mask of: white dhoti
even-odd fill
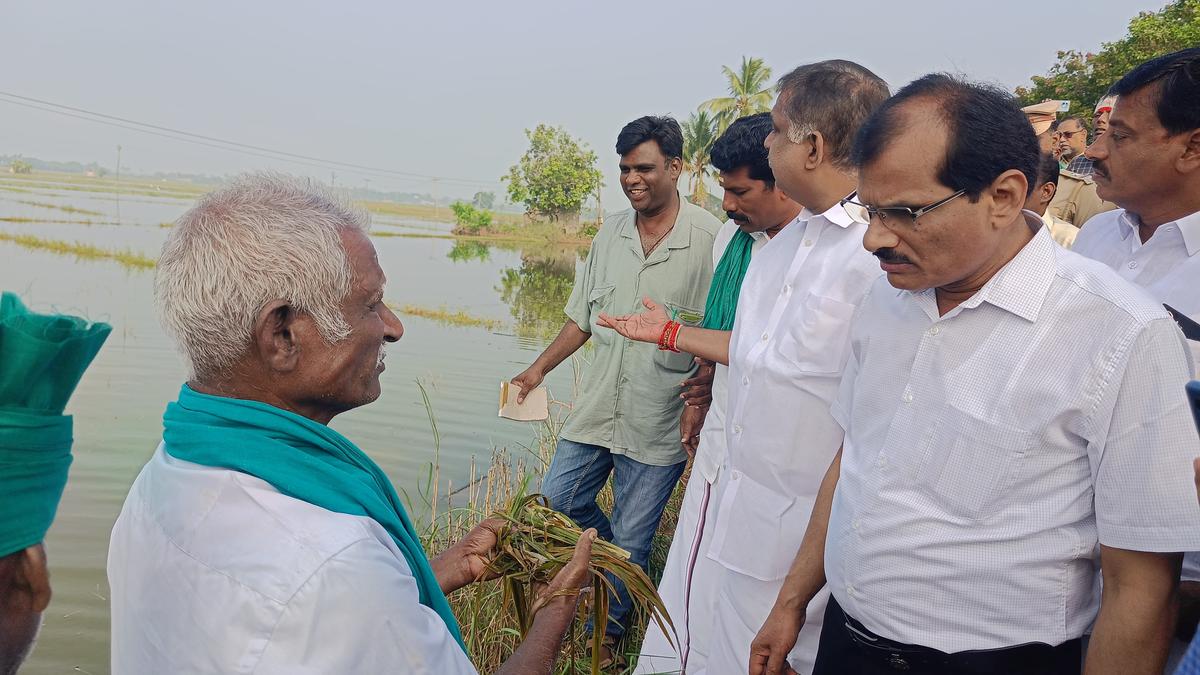
[[[688,672],[702,672],[711,642],[709,632],[712,621],[712,605],[715,595],[715,577],[722,569],[706,555],[712,535],[714,519],[710,512],[715,511],[714,486],[694,471],[685,493],[675,533],[658,590],[673,622],[676,633],[670,639],[652,620],[649,624],[634,673],[638,675],[665,673],[682,673],[686,662]]]

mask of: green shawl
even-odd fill
[[[30,312],[15,294],[5,293],[0,297],[0,515],[0,558],[43,541],[55,516],[71,464],[72,418],[62,414],[72,393],[111,331],[111,325],[100,323],[91,324],[77,317]]]
[[[172,456],[188,462],[242,472],[265,481],[284,494],[334,512],[370,517],[388,532],[406,560],[419,588],[420,602],[439,614],[460,646],[464,646],[459,626],[435,577],[414,528],[392,484],[380,468],[347,438],[325,425],[265,403],[203,394],[183,385],[177,401],[168,404],[163,418],[165,451]]]
[[[732,331],[741,285],[750,262],[754,238],[739,228],[725,250],[715,270],[706,301],[704,319],[700,327],[725,331]]]

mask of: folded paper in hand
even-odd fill
[[[507,381],[501,381],[498,416],[518,421],[540,421],[548,418],[548,395],[545,387],[537,387],[530,392],[521,404],[517,404],[517,397],[521,390],[520,385]]]

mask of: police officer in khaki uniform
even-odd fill
[[[1064,170],[1060,171],[1057,191],[1046,211],[1050,216],[1080,227],[1095,214],[1117,208],[1115,204],[1100,199],[1096,191],[1096,186],[1091,177]],[[1039,145],[1045,152],[1051,142],[1050,129],[1056,117],[1059,105],[1057,101],[1051,100],[1021,108],[1034,128],[1039,141]]]

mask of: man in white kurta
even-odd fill
[[[712,537],[715,511],[720,499],[714,488],[726,459],[725,426],[728,365],[716,361],[711,390],[711,403],[705,416],[675,532],[658,590],[674,624],[676,635],[670,639],[654,622],[649,624],[634,673],[641,674],[676,672],[703,672],[711,644],[709,632],[716,574],[721,568],[707,556]],[[755,255],[798,214],[802,208],[776,187],[763,143],[771,127],[769,115],[761,114],[738,119],[714,144],[711,155],[725,189],[722,207],[730,217],[714,239],[713,266],[716,270],[732,240],[741,231],[752,237],[751,255]]]
[[[713,640],[706,673],[731,673],[747,667],[750,643],[768,614],[802,538],[825,469],[842,443],[842,430],[829,413],[845,362],[850,320],[863,295],[881,272],[873,257],[861,245],[866,226],[864,214],[835,205],[820,215],[806,210],[757,256],[744,282],[730,348],[728,411],[725,428],[729,467],[718,479],[721,498],[709,557],[719,565],[710,633]],[[798,672],[809,672],[815,655],[824,603],[817,601],[810,605],[809,620],[789,661]]]

